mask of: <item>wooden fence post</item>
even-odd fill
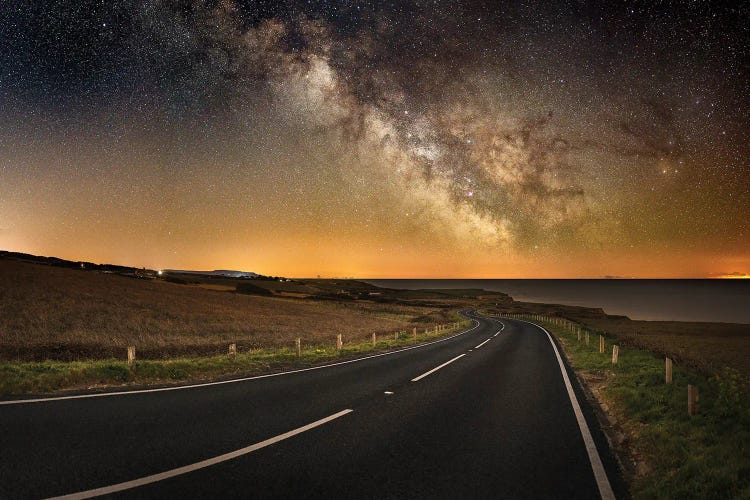
[[[699,397],[698,386],[688,385],[688,415],[697,415],[699,411]]]
[[[377,342],[376,334],[374,332],[372,335],[372,346],[375,347]]]
[[[590,343],[590,336],[588,330],[585,335],[585,339],[586,345],[589,345]]]
[[[580,328],[577,328],[577,339],[580,343],[581,339],[581,332]]]
[[[615,345],[613,346],[612,357],[612,364],[616,364],[618,363],[619,353],[619,346]]]
[[[301,338],[297,338],[295,342],[296,344],[297,357],[301,357]]]
[[[604,339],[605,338],[601,335],[600,334],[599,351],[600,353],[604,353],[605,344]]]
[[[414,341],[417,341],[417,329],[415,326],[413,329],[413,335]]]
[[[343,346],[342,335],[343,334],[338,334],[337,337],[337,349],[340,350],[341,350]]]
[[[230,356],[232,356],[236,355],[237,351],[236,347],[236,343],[230,343],[229,346],[228,352]]]
[[[665,360],[665,378],[666,384],[671,384],[672,382],[672,366],[673,362],[672,362],[671,358],[667,357]]]
[[[127,362],[129,369],[133,369],[135,365],[136,355],[136,350],[135,346],[128,346],[127,349]]]

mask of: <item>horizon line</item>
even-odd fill
[[[735,280],[750,279],[750,274],[741,272],[712,273],[705,276],[626,276],[610,275],[588,276],[560,277],[531,276],[519,277],[472,277],[450,276],[433,277],[417,276],[344,276],[331,275],[325,276],[321,275],[315,276],[291,276],[275,273],[264,273],[234,269],[229,269],[225,267],[208,270],[151,268],[127,264],[120,264],[111,262],[105,263],[99,263],[87,260],[73,260],[66,258],[54,256],[40,255],[19,251],[0,249],[0,252],[25,255],[38,258],[49,259],[57,259],[73,263],[88,263],[100,266],[111,266],[126,267],[136,269],[145,269],[158,272],[162,271],[204,273],[216,271],[231,271],[256,274],[264,276],[273,276],[291,279],[312,280],[318,279],[361,280]]]

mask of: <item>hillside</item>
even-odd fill
[[[457,293],[390,291],[355,281],[340,282],[333,280],[285,281],[232,279],[224,277],[209,277],[184,284],[170,282],[150,276],[121,275],[108,270],[93,270],[0,257],[0,358],[7,360],[67,360],[122,357],[126,345],[137,345],[140,358],[160,358],[178,355],[199,355],[225,352],[227,343],[237,343],[239,349],[293,345],[294,339],[301,336],[308,343],[332,343],[338,333],[348,340],[365,339],[376,333],[381,335],[418,328],[423,329],[439,322],[447,322],[457,309],[467,304],[468,299]],[[270,296],[235,293],[238,283],[249,283],[270,290]],[[477,296],[467,291],[464,296]]]

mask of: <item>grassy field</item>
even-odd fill
[[[153,279],[145,280],[98,272],[69,269],[0,259],[0,359],[7,361],[77,360],[123,358],[128,344],[137,346],[140,359],[161,359],[182,356],[214,355],[226,352],[228,343],[236,343],[240,352],[252,349],[292,346],[297,337],[310,344],[334,343],[337,335],[342,334],[346,340],[368,340],[372,333],[383,335],[416,327],[422,331],[438,323],[446,323],[466,301],[449,297],[439,303],[353,300],[346,296],[339,300],[312,298],[293,298],[282,296],[257,296],[204,288],[205,284],[185,285]],[[328,283],[328,290],[338,290],[339,284]]]
[[[511,301],[509,305],[502,307],[491,307],[486,310],[491,314],[498,314],[502,312],[540,314],[564,318],[578,323],[595,333],[602,333],[617,340],[621,345],[639,348],[668,356],[685,366],[689,366],[706,374],[718,374],[726,367],[732,368],[740,373],[746,384],[750,385],[750,324],[652,321],[635,321],[622,316],[609,316],[600,309],[549,304],[535,304]]]
[[[107,387],[129,385],[158,385],[186,381],[200,381],[303,368],[323,363],[410,346],[450,335],[467,327],[470,322],[455,315],[455,325],[436,332],[433,328],[428,331],[419,330],[415,340],[412,332],[400,332],[397,339],[395,334],[378,337],[376,345],[372,345],[372,340],[346,340],[339,351],[333,343],[317,344],[302,343],[300,357],[294,347],[268,348],[247,350],[233,355],[228,354],[196,357],[181,357],[165,360],[137,360],[132,370],[125,361],[114,359],[76,361],[72,362],[52,361],[32,362],[14,361],[0,364],[0,395],[18,395],[32,393],[48,393],[59,390],[93,390]]]
[[[739,370],[747,377],[750,377],[750,325],[723,323],[698,323],[655,321],[635,321],[615,318],[609,319],[588,320],[585,325],[595,331],[606,333],[624,344],[642,348],[663,354],[667,354],[674,359],[708,373],[716,373],[726,366]]]
[[[625,457],[625,465],[634,498],[750,498],[750,407],[740,371],[726,367],[711,375],[685,364],[675,363],[672,384],[665,384],[665,363],[662,354],[633,346],[627,347],[615,336],[605,336],[605,352],[600,354],[598,336],[592,332],[590,345],[577,339],[577,334],[563,327],[547,322],[541,323],[557,337],[573,367],[598,399],[612,422],[609,432],[621,457]],[[700,394],[700,413],[694,417],[687,414],[687,384],[698,386]],[[615,365],[611,362],[612,347],[615,343],[620,346],[619,362]]]
[[[403,291],[383,289],[352,280],[243,280],[195,276],[171,277],[170,281],[155,278],[156,272],[139,279],[133,272],[119,273],[77,269],[66,262],[66,267],[0,258],[0,395],[49,392],[66,389],[93,389],[115,385],[147,385],[211,379],[300,367],[376,350],[387,350],[414,343],[413,329],[417,328],[419,342],[448,334],[454,330],[435,331],[435,326],[464,321],[456,312],[488,293],[480,290],[424,291]],[[126,348],[132,344],[137,348],[137,369],[131,371],[126,364]],[[301,338],[303,353],[298,359],[294,348],[296,338]],[[237,355],[228,356],[228,344],[236,343]],[[341,351],[335,348],[339,333],[345,345]],[[502,300],[502,294],[488,294],[492,301]],[[378,346],[372,347],[371,334],[377,334]]]

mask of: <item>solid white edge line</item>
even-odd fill
[[[420,380],[425,377],[433,373],[466,355],[465,353],[459,355],[444,363],[415,378],[410,381],[415,382]]]
[[[477,323],[474,327],[446,338],[406,348],[335,363],[306,368],[228,380],[170,387],[101,393],[95,393],[53,397],[0,401],[0,406],[7,405],[48,402],[66,400],[118,396],[149,393],[182,390],[242,382],[260,379],[287,375],[338,366],[399,353],[447,341],[470,332],[482,325],[477,319],[469,318]]]
[[[543,327],[535,323],[524,320],[517,319],[515,320],[533,325],[541,329],[546,335],[554,350],[558,363],[576,418],[585,446],[595,478],[600,495],[603,500],[615,500],[615,496],[589,428],[584,417],[558,349],[552,338],[551,334]]]
[[[112,485],[51,498],[54,500],[79,500],[113,493],[145,485],[188,473],[200,469],[204,468],[242,456],[315,428],[352,412],[352,409],[346,409],[339,412],[306,425],[257,443],[219,456],[167,471]]]
[[[477,346],[476,345],[474,349],[478,349],[484,345],[491,340],[492,340],[492,336],[491,338],[489,338],[478,345]],[[494,338],[494,335],[493,336]]]

